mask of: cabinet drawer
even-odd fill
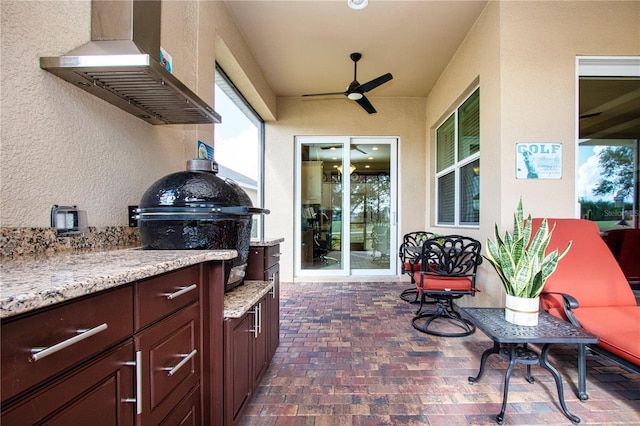
[[[200,269],[199,264],[136,283],[137,294],[136,305],[138,314],[136,331],[147,326],[159,319],[191,303],[199,297],[200,285]]]
[[[3,320],[1,331],[2,335],[1,346],[2,379],[1,392],[4,401],[104,350],[133,333],[133,292],[130,284],[113,290],[99,293],[93,296],[37,312],[31,315],[13,320]],[[35,354],[34,348],[47,348]],[[34,354],[39,358],[33,359]]]
[[[199,380],[200,372],[200,350],[199,303],[194,303],[145,330],[138,334],[135,338],[137,342],[137,349],[142,351],[142,387],[149,390],[143,394],[143,424],[157,424],[165,418],[170,412]]]
[[[248,265],[246,275],[246,279],[251,280],[266,280],[269,278],[265,276],[265,271],[274,265],[279,263],[280,257],[280,244],[267,247],[252,247],[249,252]]]
[[[133,344],[130,339],[127,344],[117,347],[84,366],[74,371],[49,385],[8,407],[3,406],[1,421],[3,425],[28,425],[37,424],[45,418],[48,425],[133,425],[135,418],[135,403],[122,401],[136,396],[134,383],[135,367],[126,364],[133,360]]]
[[[279,263],[280,257],[280,244],[268,247],[267,247],[265,251],[265,270],[270,268],[275,264]]]

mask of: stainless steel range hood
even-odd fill
[[[92,4],[91,41],[63,56],[57,57],[40,57],[40,67],[96,96],[152,124],[197,124],[220,123],[222,119],[212,108],[160,64],[160,40],[161,6],[160,1],[139,0],[109,1],[93,0]]]

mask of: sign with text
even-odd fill
[[[516,179],[560,179],[562,176],[562,143],[516,143]]]

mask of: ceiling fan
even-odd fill
[[[309,94],[301,95],[306,97],[313,96],[318,96],[337,95],[341,94],[346,96],[350,99],[355,101],[370,114],[376,113],[376,110],[364,94],[365,93],[391,80],[393,77],[391,73],[384,74],[368,82],[361,84],[357,81],[357,62],[361,59],[362,55],[359,53],[351,53],[350,57],[354,63],[354,80],[351,82],[346,91],[342,92],[319,93],[315,94]]]
[[[330,146],[322,146],[321,149],[324,150],[330,149],[331,150],[340,149],[344,146],[340,145],[332,145]],[[355,144],[351,144],[350,147],[351,150],[356,150],[362,153],[366,155],[369,154],[360,148]]]

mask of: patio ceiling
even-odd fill
[[[371,0],[364,10],[351,10],[345,0],[248,1],[244,0],[224,0],[225,4],[247,42],[269,85],[278,97],[296,97],[304,94],[344,91],[353,79],[353,63],[349,57],[351,52],[360,52],[364,56],[358,63],[358,82],[363,83],[388,72],[393,73],[394,79],[368,93],[367,97],[426,97],[487,4],[487,0],[455,1],[429,0]],[[580,86],[580,121],[580,139],[614,140],[639,138],[640,132],[640,81],[628,79],[582,79]]]

